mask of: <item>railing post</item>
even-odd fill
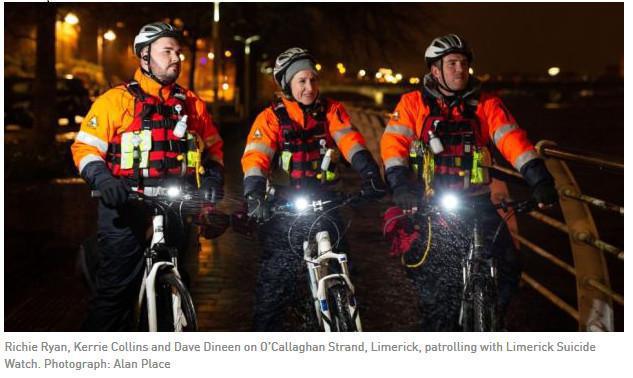
[[[580,240],[576,236],[584,233],[599,238],[597,230],[588,206],[585,203],[560,195],[560,204],[563,216],[569,228],[570,242],[576,273],[579,321],[579,331],[613,331],[614,327],[612,298],[587,283],[590,280],[594,280],[610,288],[608,272],[604,256],[602,251]],[[540,141],[536,146],[538,152],[544,158],[548,169],[555,179],[557,190],[561,193],[569,189],[579,193],[581,192],[571,172],[565,162],[554,158],[548,158],[543,153],[543,148],[550,147],[556,144],[549,141]]]

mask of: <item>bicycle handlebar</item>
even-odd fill
[[[434,199],[432,200],[423,200],[419,202],[419,207],[404,211],[405,213],[414,214],[427,214],[433,212],[445,212],[449,211],[458,212],[465,208],[462,206],[458,207],[454,205],[456,207],[451,208],[445,204],[443,204]],[[516,201],[509,201],[503,200],[497,204],[493,204],[494,209],[501,209],[507,212],[511,209],[517,214],[531,211],[535,209],[537,205],[533,199],[526,199],[528,200]],[[471,209],[471,206],[467,207]]]
[[[197,191],[178,188],[174,188],[152,187],[150,193],[137,190],[134,188],[128,192],[128,201],[135,200],[153,202],[175,202],[182,201],[201,200],[201,202],[216,203],[215,198],[215,193],[212,193],[210,199],[202,198],[198,199],[197,197],[201,196]],[[91,190],[90,194],[92,198],[101,198],[103,194],[98,190]],[[147,191],[151,188],[146,188],[145,191]]]
[[[336,198],[325,200],[315,200],[309,201],[304,197],[300,197],[291,202],[290,200],[281,205],[271,207],[269,211],[273,214],[282,213],[289,213],[295,215],[300,215],[305,213],[310,210],[314,212],[323,211],[325,206],[332,205],[341,205],[341,206],[360,201],[362,197],[361,193],[347,194],[349,193],[339,193]]]

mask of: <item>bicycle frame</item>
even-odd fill
[[[481,211],[478,203],[472,203],[468,205],[469,213],[472,213],[472,225],[469,229],[469,245],[468,250],[462,261],[462,273],[463,285],[459,316],[459,324],[465,331],[476,330],[495,331],[497,327],[497,271],[496,258],[492,252],[493,246],[496,238],[492,239],[491,245],[486,245],[482,227]],[[422,203],[420,207],[422,211],[418,213],[418,208],[412,211],[404,212],[412,215],[416,213],[425,216],[433,213],[437,214],[450,213],[457,208],[460,201],[454,197],[451,201],[439,205],[437,201],[430,203]],[[497,209],[507,210],[512,207],[515,214],[530,210],[534,204],[532,200],[517,202],[503,202],[493,206]],[[454,208],[450,208],[447,203],[451,204]],[[473,320],[477,315],[478,319]],[[445,201],[446,197],[440,201]]]
[[[342,282],[349,291],[349,302],[346,310],[353,321],[357,331],[362,331],[362,327],[355,297],[355,290],[350,278],[347,255],[343,253],[334,253],[328,230],[316,230],[314,240],[310,240],[311,230],[305,237],[302,244],[303,256],[308,272],[310,289],[315,311],[320,327],[327,332],[331,332],[331,313],[327,299],[327,290],[338,282]],[[295,212],[289,213],[294,216],[300,216],[310,210],[315,213],[324,211],[324,206],[333,203],[333,201],[316,201],[308,202],[304,199],[301,205],[283,205],[273,209],[273,212],[283,212],[287,209],[294,208]],[[331,271],[332,264],[338,264],[340,272]],[[351,197],[344,201],[341,205],[355,199]]]
[[[177,266],[177,256],[171,256],[171,262],[165,261],[155,261],[155,247],[164,240],[164,215],[154,215],[152,220],[153,228],[153,235],[150,245],[146,250],[145,276],[143,278],[138,298],[138,305],[141,309],[144,295],[147,301],[147,307],[148,327],[150,332],[158,332],[155,283],[158,272],[168,270],[173,271],[176,276],[180,278]],[[178,296],[174,296],[173,306],[172,310],[175,319],[179,319],[175,323],[176,332],[182,331],[182,327],[186,325],[181,322],[184,320],[180,307],[180,300]]]
[[[304,241],[303,246],[306,264],[310,281],[310,287],[317,317],[320,325],[327,332],[331,332],[331,316],[327,301],[326,289],[330,283],[338,281],[342,279],[351,292],[350,301],[347,309],[355,323],[358,331],[362,331],[362,327],[355,299],[355,290],[350,278],[346,253],[333,253],[328,231],[321,231],[316,234],[315,239],[315,243],[312,244],[308,241]],[[329,273],[327,268],[331,262],[336,262],[340,266],[342,273]],[[313,257],[316,251],[316,257]],[[313,248],[316,244],[317,248]]]
[[[463,260],[462,264],[463,280],[463,286],[462,299],[460,308],[459,323],[464,329],[468,326],[464,323],[464,319],[466,308],[473,295],[474,281],[479,280],[483,281],[485,287],[493,290],[490,300],[496,302],[496,292],[497,288],[496,277],[496,260],[492,254],[485,256],[484,253],[486,249],[482,232],[479,216],[476,210],[473,221],[472,234],[468,253]],[[496,329],[496,305],[488,311],[493,312],[490,326],[492,331]]]

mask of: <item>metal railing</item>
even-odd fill
[[[526,273],[522,273],[522,280],[559,308],[577,320],[581,331],[614,331],[613,302],[623,306],[624,302],[623,295],[615,292],[610,285],[609,275],[605,257],[609,255],[621,262],[624,260],[624,251],[600,239],[589,206],[624,215],[624,207],[581,193],[574,177],[564,160],[577,162],[611,170],[617,173],[623,171],[623,163],[600,157],[577,153],[559,148],[552,141],[542,141],[536,144],[537,152],[543,157],[550,172],[554,176],[560,196],[559,204],[565,221],[563,222],[536,211],[528,213],[533,218],[568,235],[574,263],[574,267],[517,232],[512,232],[513,237],[521,244],[546,260],[574,276],[576,281],[577,307],[572,306],[559,297],[550,289]],[[515,176],[522,177],[516,171],[492,164],[490,168]]]
[[[550,172],[554,177],[560,197],[559,203],[562,211],[564,222],[558,220],[536,211],[529,212],[530,216],[568,235],[574,263],[574,267],[517,232],[518,230],[512,232],[513,237],[521,244],[541,257],[570,274],[576,281],[577,306],[573,306],[555,294],[553,290],[545,286],[527,273],[522,274],[522,280],[552,303],[576,320],[580,331],[614,331],[613,302],[624,306],[624,296],[611,289],[605,255],[614,257],[622,263],[624,259],[624,251],[600,239],[589,206],[618,214],[624,216],[624,207],[582,193],[565,161],[570,161],[602,169],[617,174],[623,174],[624,166],[623,162],[603,157],[590,155],[560,148],[553,142],[544,140],[537,143],[536,148],[541,157],[543,157]],[[380,123],[383,129],[388,119],[389,113],[363,108],[351,109],[361,123],[368,120],[375,126]],[[490,168],[522,179],[521,175],[513,169],[494,164]],[[380,156],[379,146],[369,146],[373,154]]]

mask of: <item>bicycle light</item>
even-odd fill
[[[294,202],[294,206],[298,211],[302,211],[306,209],[308,206],[308,201],[306,198],[302,197],[298,197]]]
[[[174,187],[169,187],[167,190],[167,196],[171,198],[174,198],[179,196],[181,192],[180,188],[178,187],[172,186]]]
[[[441,204],[445,209],[449,211],[457,209],[459,205],[459,199],[455,194],[451,193],[447,193],[442,196],[441,200]]]

